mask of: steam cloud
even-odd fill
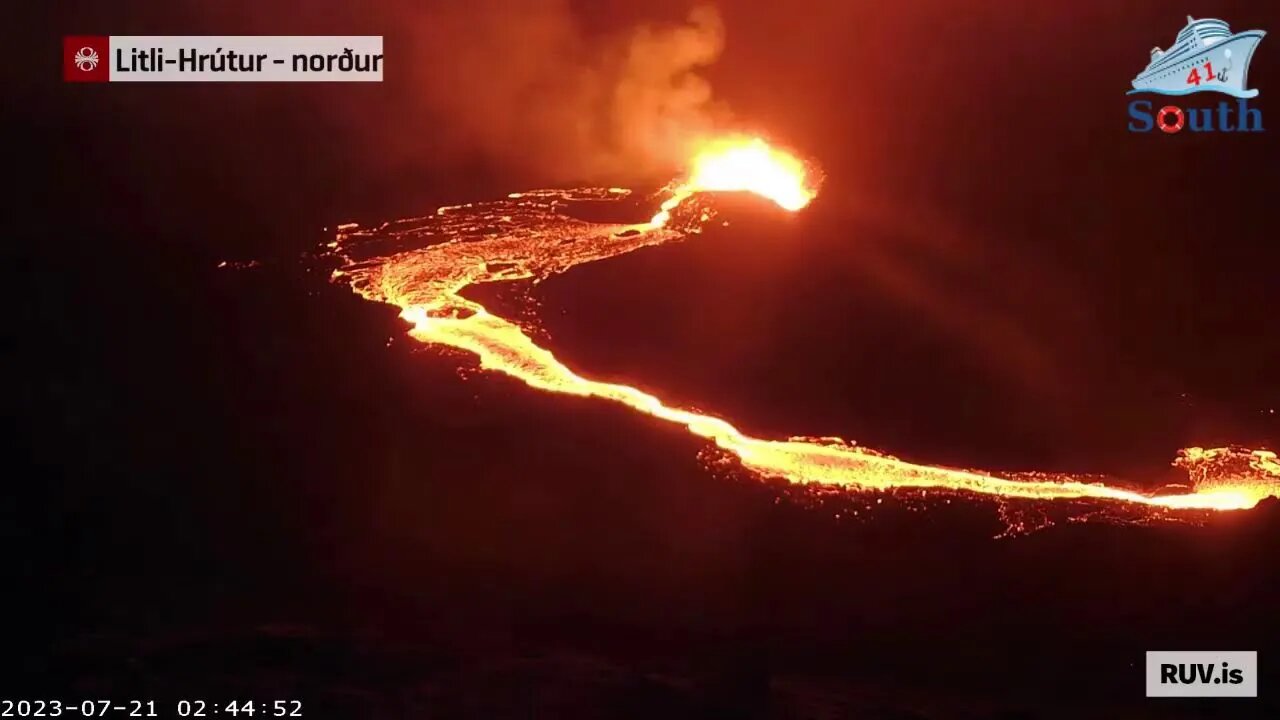
[[[453,2],[421,14],[412,34],[426,57],[416,58],[410,69],[389,68],[388,73],[413,72],[412,91],[421,93],[422,108],[437,126],[429,129],[454,151],[478,153],[499,164],[519,166],[554,180],[619,180],[668,173],[688,157],[689,144],[726,120],[727,112],[713,101],[710,85],[697,71],[717,59],[723,47],[724,29],[718,12],[711,6],[695,6],[682,24],[644,25],[613,33],[588,33],[565,0],[480,0],[476,2]],[[388,46],[390,60],[398,50]]]
[[[157,33],[156,28],[188,27],[205,34],[254,34],[383,35],[386,56],[384,82],[372,87],[239,88],[234,92],[209,92],[211,106],[198,110],[220,118],[237,111],[249,115],[229,122],[257,127],[263,118],[307,116],[349,166],[390,177],[422,168],[469,171],[480,165],[517,173],[530,182],[624,183],[670,177],[689,157],[691,143],[729,122],[727,110],[713,100],[710,85],[699,73],[718,58],[724,46],[724,26],[717,8],[702,4],[663,20],[629,21],[638,10],[625,0],[386,0],[376,3],[351,3],[346,0],[309,0],[304,14],[292,5],[270,8],[252,0],[229,0],[223,3],[182,0],[148,12],[131,31],[135,34]],[[248,107],[224,105],[233,98],[251,101]],[[645,18],[663,17],[655,7]],[[303,145],[314,140],[288,139]]]

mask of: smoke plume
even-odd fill
[[[664,174],[688,157],[689,144],[725,119],[725,110],[714,103],[709,83],[697,72],[714,61],[723,49],[724,29],[718,12],[711,6],[696,6],[681,23],[647,24],[615,32],[587,32],[566,1],[554,0],[481,0],[477,2],[454,2],[419,16],[413,36],[426,57],[416,58],[410,67],[394,67],[398,48],[388,47],[388,73],[412,72],[411,92],[420,93],[422,116],[431,118],[432,128],[453,152],[477,153],[500,165],[516,165],[554,180],[600,180]]]
[[[186,134],[207,137],[209,123],[236,129],[246,148],[259,144],[273,149],[266,157],[253,157],[254,173],[269,176],[272,162],[288,162],[281,175],[320,155],[314,145],[323,141],[327,166],[340,165],[377,177],[411,176],[416,169],[465,172],[481,167],[510,171],[531,182],[625,182],[668,177],[688,159],[690,143],[728,120],[701,72],[718,58],[724,45],[724,27],[717,9],[707,5],[663,15],[664,7],[638,8],[626,0],[385,0],[375,3],[323,0],[275,5],[246,0],[215,3],[182,0],[122,14],[113,5],[66,22],[67,27],[108,27],[121,34],[383,35],[385,77],[381,84],[177,87],[184,112],[176,116]],[[177,100],[158,100],[156,91],[113,94],[123,116],[149,118],[149,105]],[[660,0],[667,8],[683,0]]]

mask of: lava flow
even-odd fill
[[[329,247],[341,264],[334,277],[368,300],[396,305],[418,341],[464,350],[477,356],[482,368],[507,374],[538,390],[610,400],[681,426],[732,454],[749,470],[793,482],[872,490],[899,488],[936,489],[1033,500],[1079,499],[1163,509],[1233,510],[1250,508],[1269,495],[1280,495],[1280,465],[1274,452],[1233,448],[1183,450],[1176,462],[1191,478],[1186,492],[1147,494],[1115,483],[1051,473],[993,473],[914,464],[833,438],[771,440],[747,436],[720,417],[666,405],[661,399],[631,386],[592,380],[570,369],[516,325],[461,294],[468,286],[497,281],[536,280],[588,263],[690,236],[710,214],[709,210],[694,211],[687,222],[676,222],[698,192],[743,191],[762,195],[789,212],[804,208],[818,193],[812,167],[757,138],[729,138],[708,143],[693,159],[687,176],[669,187],[670,196],[649,222],[634,224],[593,223],[570,217],[564,210],[575,203],[617,202],[630,194],[623,189],[540,190],[513,194],[502,200],[439,208],[433,215],[390,223],[373,230],[345,229]]]

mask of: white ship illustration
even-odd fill
[[[1255,49],[1266,33],[1260,30],[1250,30],[1233,34],[1226,22],[1216,19],[1194,19],[1188,15],[1186,27],[1179,32],[1173,45],[1167,51],[1156,47],[1152,49],[1150,63],[1132,82],[1133,89],[1129,93],[1148,92],[1170,95],[1181,95],[1206,91],[1222,92],[1240,98],[1254,98],[1259,91],[1247,89],[1247,71]]]

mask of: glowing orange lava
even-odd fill
[[[805,164],[791,154],[772,148],[763,139],[735,137],[718,139],[705,143],[691,160],[689,175],[672,189],[672,196],[661,205],[661,209],[650,221],[650,226],[659,227],[667,223],[673,210],[697,192],[750,192],[768,199],[787,210],[796,211],[808,205],[817,193]]]
[[[396,305],[418,341],[465,350],[477,356],[482,368],[503,373],[541,391],[602,398],[679,425],[737,457],[746,469],[796,482],[872,490],[899,488],[937,489],[1034,500],[1082,499],[1170,509],[1234,510],[1250,508],[1269,495],[1280,495],[1280,465],[1274,452],[1233,448],[1183,450],[1176,462],[1190,474],[1190,492],[1150,495],[1108,482],[1051,473],[993,473],[914,464],[834,438],[769,440],[745,435],[726,420],[705,413],[671,407],[657,397],[628,385],[595,381],[574,372],[512,322],[461,296],[463,288],[481,283],[542,278],[584,264],[689,236],[669,222],[691,196],[704,191],[746,191],[766,197],[789,211],[805,207],[818,191],[803,161],[756,138],[732,138],[709,143],[693,158],[688,176],[670,186],[671,196],[649,222],[629,225],[592,223],[568,217],[563,208],[572,203],[615,202],[630,194],[624,189],[535,190],[494,201],[441,208],[430,216],[399,221],[374,230],[344,229],[330,247],[342,263],[333,275],[368,300]]]

